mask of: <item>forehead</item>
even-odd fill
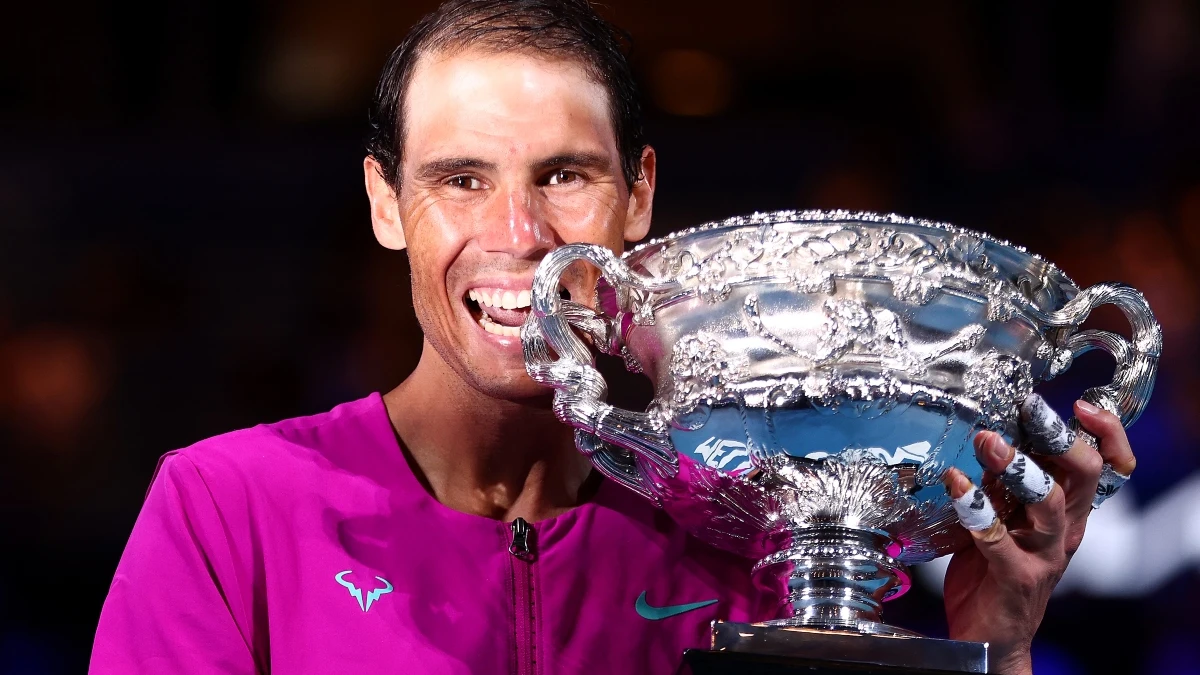
[[[549,59],[519,52],[488,53],[477,49],[445,54],[437,53],[420,57],[406,92],[403,153],[409,158],[429,154],[474,154],[486,150],[511,152],[561,152],[565,142],[578,150],[587,145],[591,151],[616,155],[616,142],[606,90],[577,62],[561,59]]]

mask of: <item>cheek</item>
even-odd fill
[[[576,194],[552,196],[547,200],[547,216],[563,243],[588,242],[605,246],[619,253],[623,244],[623,230],[625,211],[625,201],[612,189],[581,189]]]
[[[467,235],[453,226],[455,222],[469,222],[460,217],[456,217],[454,205],[440,201],[420,210],[410,222],[415,224],[406,231],[415,303],[419,303],[427,307],[437,306],[446,302],[454,264],[468,239]]]

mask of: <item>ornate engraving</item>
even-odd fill
[[[1042,342],[1038,347],[1035,355],[1039,358],[1047,361],[1047,366],[1042,378],[1044,380],[1049,380],[1066,371],[1073,364],[1073,356],[1072,351],[1068,348],[1056,349],[1050,342]]]
[[[1018,403],[1032,392],[1032,383],[1029,363],[1018,357],[1002,353],[994,349],[988,351],[983,357],[971,364],[964,375],[963,380],[967,397],[979,405],[983,424],[991,429],[1001,429],[1016,416]]]
[[[787,488],[784,510],[789,522],[801,527],[855,523],[863,529],[883,529],[899,521],[917,506],[908,493],[913,484],[903,486],[896,471],[871,454],[862,450],[848,450],[820,461],[804,462],[781,456],[764,464],[771,469],[771,477]]]
[[[692,413],[700,403],[710,405],[726,397],[727,386],[738,381],[745,376],[745,359],[729,356],[722,348],[717,340],[701,335],[684,336],[677,342],[672,352],[670,367],[673,383],[669,409],[674,418]]]
[[[663,240],[661,254],[664,275],[677,280],[710,303],[725,300],[734,286],[768,280],[787,284],[803,293],[832,293],[837,279],[878,278],[889,280],[896,298],[915,305],[924,305],[946,288],[970,292],[987,299],[989,321],[1005,321],[1017,311],[1014,299],[1029,305],[1026,291],[1013,280],[1004,279],[987,255],[984,238],[964,231],[921,232],[849,223],[841,223],[790,231],[776,226],[788,220],[760,218],[757,227],[743,227],[712,250],[698,250],[686,239]],[[730,220],[719,225],[729,227]]]
[[[869,306],[860,300],[829,299],[823,303],[824,320],[812,349],[805,349],[779,336],[768,328],[760,310],[758,295],[748,294],[743,305],[743,312],[752,330],[781,348],[806,359],[808,368],[817,369],[852,360],[862,362],[877,362],[883,369],[903,371],[911,378],[925,376],[928,366],[950,353],[974,348],[987,331],[982,325],[972,324],[964,327],[944,340],[929,340],[924,343],[911,342],[899,317],[889,309]]]

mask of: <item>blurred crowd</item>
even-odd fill
[[[103,597],[160,454],[222,431],[314,412],[398,383],[415,363],[422,341],[412,314],[404,255],[374,245],[361,184],[362,139],[371,86],[388,52],[432,2],[216,2],[135,7],[120,3],[32,4],[6,12],[9,37],[0,42],[0,673],[82,672]],[[742,2],[607,0],[601,12],[630,31],[646,106],[648,138],[660,155],[654,234],[755,210],[820,207],[893,211],[992,232],[1048,257],[1081,285],[1120,279],[1144,291],[1164,329],[1165,349],[1154,399],[1130,434],[1140,461],[1127,506],[1135,512],[1180,493],[1200,473],[1200,450],[1189,422],[1198,418],[1200,195],[1200,6],[1186,0],[976,3],[942,1],[898,3],[749,0]],[[1160,535],[1182,539],[1177,570],[1159,585],[1116,599],[1076,586],[1053,601],[1035,652],[1038,673],[1200,673],[1195,610],[1200,604],[1200,490],[1196,499],[1175,497],[1182,527]],[[1041,391],[1064,413],[1077,393],[1110,377],[1111,358],[1091,353]],[[938,596],[922,589],[889,607],[889,620],[938,635],[942,620]],[[1129,333],[1120,312],[1101,310],[1088,325]]]

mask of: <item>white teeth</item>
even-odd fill
[[[468,290],[468,298],[473,301],[486,306],[507,309],[520,309],[529,307],[531,295],[529,290],[522,290],[516,293],[510,290],[487,288],[478,288]]]
[[[494,322],[485,314],[477,321],[487,332],[503,336],[516,337],[520,337],[520,326],[505,326]]]

